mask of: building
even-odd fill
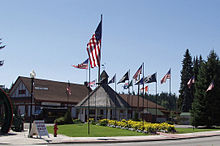
[[[71,110],[72,116],[73,118],[77,118],[77,112],[75,107],[74,106],[84,99],[90,90],[84,85],[70,83],[47,80],[39,79],[34,79],[33,98],[33,104],[32,113],[36,115],[41,113],[40,112],[44,110],[46,110],[48,113],[44,116],[51,117],[51,121],[58,116],[60,110],[65,112],[67,108],[67,105]],[[19,76],[14,84],[10,90],[10,96],[15,105],[18,109],[19,113],[24,116],[25,120],[29,120],[30,115],[31,95],[31,78],[23,77]],[[68,86],[71,92],[72,93],[67,93],[67,88]]]
[[[78,117],[81,121],[85,122],[87,119],[88,115],[88,113],[90,118],[94,118],[95,120],[104,119],[102,118],[110,119],[114,119],[119,120],[124,119],[128,120],[129,119],[140,119],[151,122],[153,121],[162,122],[166,121],[167,117],[168,117],[167,112],[167,110],[163,107],[152,102],[140,96],[134,95],[124,94],[120,94],[120,95],[113,90],[108,84],[108,76],[107,74],[104,70],[101,75],[101,80],[100,85],[81,101],[76,106],[79,110],[80,111]]]
[[[135,95],[117,94],[108,84],[108,75],[104,70],[101,75],[101,80],[97,88],[96,87],[93,91],[84,84],[84,85],[70,83],[39,79],[34,79],[33,101],[33,105],[32,112],[36,120],[41,115],[43,119],[47,122],[53,122],[58,116],[63,116],[67,109],[70,109],[73,118],[78,118],[83,122],[87,121],[88,113],[90,118],[97,120],[105,118],[110,119],[115,119],[119,120],[124,119],[143,119],[150,122],[155,121],[162,122],[166,120],[168,111],[165,108],[139,96]],[[14,84],[10,90],[10,96],[15,105],[18,109],[19,113],[24,116],[25,120],[30,120],[31,94],[31,78],[23,77],[19,76]],[[71,93],[69,93],[67,89],[70,89]]]

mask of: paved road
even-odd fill
[[[220,144],[220,136],[214,136],[212,137],[196,138],[192,139],[176,140],[158,141],[141,142],[123,143],[103,143],[85,144],[51,144],[49,145],[56,146],[72,145],[89,146],[219,146]]]

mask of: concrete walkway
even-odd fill
[[[158,135],[146,136],[131,136],[111,137],[70,137],[62,135],[58,135],[57,138],[50,134],[50,135],[49,139],[47,136],[43,136],[42,139],[36,137],[32,138],[28,138],[28,130],[23,131],[25,132],[18,132],[10,131],[9,134],[0,136],[0,144],[21,145],[45,144],[54,143],[52,144],[67,143],[115,143],[130,142],[151,141],[173,140],[184,139],[213,136],[220,136],[220,131],[199,132],[194,133],[180,134],[176,134],[158,133]]]

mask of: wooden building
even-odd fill
[[[73,118],[77,118],[77,114],[78,114],[75,107],[73,107],[81,101],[88,95],[89,91],[89,89],[84,85],[70,83],[39,79],[34,79],[33,98],[33,104],[32,113],[35,115],[40,114],[41,111],[46,109],[48,112],[46,116],[50,117],[53,119],[57,117],[59,113],[59,111],[65,111],[68,106],[71,110],[72,116]],[[31,78],[23,77],[19,76],[14,84],[10,90],[10,96],[15,105],[18,109],[19,113],[24,116],[26,120],[28,120],[30,116],[31,94]],[[67,89],[68,85],[71,92],[71,94],[67,93]]]

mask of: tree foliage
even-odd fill
[[[219,59],[217,55],[214,51],[211,51],[207,59],[207,61],[201,62],[200,61],[200,66],[195,84],[195,89],[194,98],[195,96],[192,106],[192,110],[190,111],[192,116],[191,123],[192,121],[192,125],[197,126],[205,126],[210,127],[213,125],[220,125],[220,97],[219,98],[220,92],[220,63]],[[206,90],[212,81],[214,83],[214,87],[212,90],[208,91]]]
[[[178,103],[178,107],[180,111],[187,112],[191,109],[191,105],[193,101],[192,91],[188,88],[187,83],[193,75],[192,58],[190,54],[188,48],[185,53],[184,58],[182,62],[181,79],[180,87],[179,94],[180,92]]]

